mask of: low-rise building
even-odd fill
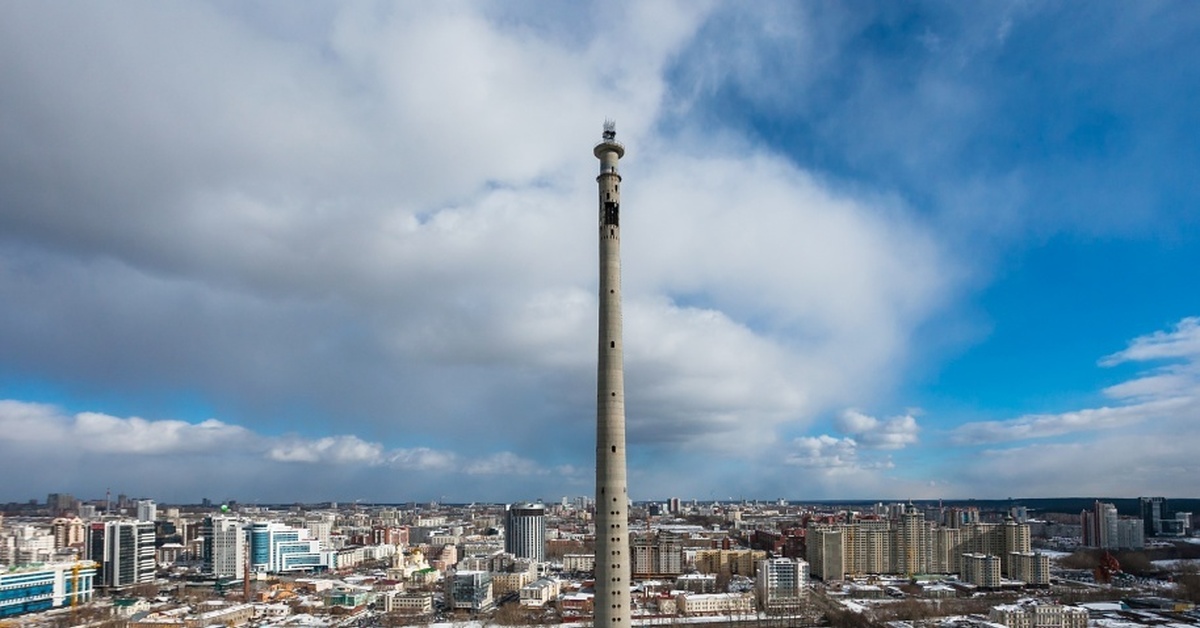
[[[477,612],[489,610],[494,606],[494,602],[491,573],[484,571],[458,571],[448,578],[447,595],[447,604],[451,609]]]
[[[991,609],[989,613],[989,620],[1014,628],[1087,628],[1089,614],[1086,609],[1052,604],[1040,604],[1028,602],[1024,603],[998,606]]]
[[[738,615],[752,613],[756,610],[753,593],[727,593],[705,594],[681,593],[676,596],[677,611],[679,615],[686,616],[714,615]]]
[[[424,592],[394,593],[385,597],[384,606],[385,612],[394,612],[412,615],[427,615],[433,613],[433,594]]]
[[[565,571],[573,573],[585,573],[594,571],[595,559],[594,554],[565,554],[563,557],[563,567]]]
[[[97,564],[90,560],[15,568],[9,571],[0,572],[0,618],[9,617],[71,605],[72,602],[83,603],[92,601],[94,581],[97,571]]]
[[[708,574],[692,573],[682,575],[677,578],[675,583],[677,588],[681,590],[696,593],[717,593],[717,578],[716,574]]]
[[[525,585],[520,588],[519,595],[520,605],[528,607],[543,607],[558,597],[561,587],[559,581],[549,578],[542,578]]]

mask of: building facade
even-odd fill
[[[201,529],[201,533],[204,539],[203,560],[203,568],[206,573],[210,573],[219,578],[238,578],[243,576],[246,565],[247,553],[247,537],[246,522],[234,517],[211,516],[204,519]]]
[[[323,566],[320,544],[316,539],[310,539],[308,529],[297,528],[276,522],[260,522],[251,523],[250,539],[251,569],[256,572],[279,573],[320,570]]]
[[[802,606],[807,597],[809,564],[801,559],[774,558],[761,561],[758,571],[756,585],[761,605],[768,613],[783,612],[794,612]]]
[[[75,561],[18,568],[0,572],[0,618],[4,618],[76,604],[83,604],[92,601],[97,565],[92,561]]]
[[[506,512],[505,535],[505,551],[517,557],[529,558],[539,562],[545,562],[546,532],[545,508],[543,504],[526,502],[510,505]]]
[[[120,520],[116,521],[95,522],[89,525],[87,542],[88,558],[100,565],[96,581],[99,587],[115,589],[153,582],[156,574],[155,531],[154,522]]]

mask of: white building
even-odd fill
[[[86,603],[92,600],[97,565],[91,561],[77,561],[17,568],[0,572],[0,619],[69,605],[73,602]]]
[[[152,522],[156,520],[157,512],[156,503],[152,500],[139,500],[137,503],[137,520],[143,522]]]
[[[559,581],[548,578],[541,578],[522,587],[519,592],[520,605],[528,607],[543,607],[557,598],[560,593],[561,587]]]
[[[570,572],[584,573],[593,571],[595,560],[594,554],[566,554],[563,558],[563,567],[565,571]]]
[[[736,615],[749,614],[755,611],[754,597],[752,593],[728,593],[706,594],[681,593],[676,596],[677,612],[684,616],[713,615]]]
[[[763,608],[769,612],[795,611],[802,605],[806,598],[808,582],[808,562],[798,559],[774,558],[761,561],[759,567],[756,586]]]
[[[260,521],[251,524],[250,537],[251,569],[256,572],[278,573],[313,570],[322,566],[322,558],[319,541],[310,537],[307,529],[292,527],[281,523]]]
[[[415,615],[427,615],[433,613],[433,594],[424,592],[418,592],[400,593],[396,592],[388,595],[384,598],[384,611]]]
[[[1088,628],[1088,612],[1085,608],[1063,606],[1052,604],[1023,603],[1019,604],[1003,605],[992,608],[989,614],[989,620],[1014,628]]]
[[[206,572],[211,573],[219,578],[237,578],[244,575],[247,553],[246,523],[238,518],[215,516],[206,518],[202,524],[201,533],[204,539],[204,568]]]

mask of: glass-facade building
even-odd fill
[[[9,617],[66,606],[86,603],[92,600],[97,567],[93,561],[80,561],[28,567],[0,573],[0,618]]]
[[[323,568],[319,540],[309,538],[309,530],[292,527],[278,522],[254,522],[251,527],[250,535],[251,543],[251,569],[256,572],[279,573],[295,571],[313,571]]]

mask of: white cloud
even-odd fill
[[[281,462],[325,463],[332,464],[363,464],[372,465],[381,464],[383,449],[380,444],[366,442],[354,436],[343,435],[309,440],[297,438],[290,438],[280,441],[269,448],[266,455],[271,460]]]
[[[0,400],[0,441],[33,445],[55,449],[120,454],[159,455],[210,451],[228,448],[244,449],[257,438],[246,429],[211,419],[196,423],[173,420],[148,420],[138,417],[122,418],[95,412],[84,412],[73,415],[63,414],[56,406],[11,400]]]
[[[1194,407],[1194,402],[1186,398],[1176,398],[1127,406],[1091,408],[1056,414],[1029,415],[1006,421],[973,422],[961,425],[952,432],[952,440],[958,444],[969,445],[1053,437],[1083,431],[1103,430],[1132,425],[1150,420],[1173,417]]]
[[[826,435],[815,437],[803,437],[793,440],[793,451],[786,460],[787,464],[814,469],[829,470],[847,467],[858,467],[857,452],[857,444],[853,439],[847,438],[839,439]]]
[[[835,426],[842,432],[851,436],[863,447],[874,449],[901,449],[917,442],[919,429],[916,419],[912,414],[893,417],[883,421],[849,408],[839,416]]]
[[[535,461],[521,457],[510,452],[500,452],[480,459],[471,461],[465,465],[464,471],[470,475],[492,475],[515,476],[542,475],[551,472],[539,466]]]
[[[386,457],[388,464],[397,469],[425,471],[437,471],[442,472],[452,470],[457,464],[456,457],[450,452],[434,450],[429,448],[394,449]]]
[[[900,202],[864,190],[837,190],[776,154],[711,129],[668,135],[668,70],[714,8],[701,3],[607,4],[596,28],[578,29],[572,19],[536,28],[471,5],[340,7],[330,22],[284,36],[229,9],[148,4],[114,21],[111,11],[7,8],[0,29],[0,89],[15,96],[0,113],[1,189],[0,293],[26,307],[0,310],[0,342],[8,361],[37,376],[137,394],[186,383],[236,426],[96,416],[41,423],[20,417],[23,437],[55,441],[70,431],[86,430],[94,453],[253,450],[265,460],[413,473],[536,474],[590,454],[588,423],[562,419],[588,415],[593,401],[595,347],[594,158],[589,152],[605,116],[615,116],[630,151],[624,162],[627,380],[631,446],[686,448],[737,460],[804,427],[817,413],[855,403],[865,380],[885,392],[909,353],[912,331],[941,307],[957,284],[938,241]],[[916,427],[886,422],[857,446],[893,449],[913,442]],[[502,420],[513,435],[499,455],[472,436]],[[291,414],[295,437],[267,437],[257,417]],[[372,425],[327,429],[333,416],[356,416]],[[354,434],[403,433],[405,442],[363,440]],[[420,446],[440,442],[464,443],[453,450]]]
[[[1122,363],[1170,359],[1180,361],[1105,388],[1103,393],[1125,405],[1089,408],[1054,414],[1033,414],[1009,420],[965,423],[951,431],[951,440],[958,444],[971,445],[1046,438],[1081,432],[1109,430],[1135,425],[1151,431],[1195,416],[1200,402],[1200,318],[1184,318],[1170,331],[1161,331],[1135,338],[1127,349],[1107,356],[1100,361],[1101,366],[1114,366]]]
[[[1131,361],[1139,362],[1144,361],[1182,358],[1192,362],[1200,360],[1200,317],[1188,317],[1179,321],[1171,331],[1158,331],[1151,334],[1135,338],[1126,349],[1100,359],[1101,366],[1112,366]]]

